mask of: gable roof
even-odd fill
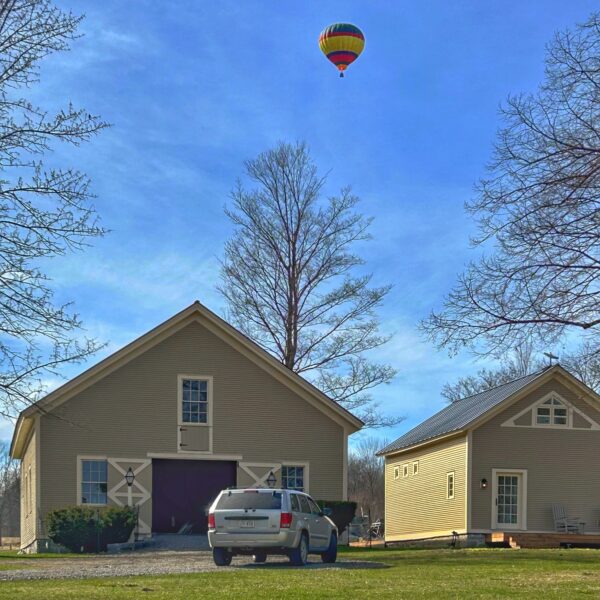
[[[302,377],[289,369],[269,353],[198,301],[193,304],[72,379],[37,402],[24,409],[19,415],[11,443],[10,454],[13,458],[21,458],[32,427],[35,416],[49,412],[118,368],[193,322],[199,323],[249,358],[256,364],[270,373],[320,410],[353,432],[358,430],[365,424],[358,418]]]
[[[495,407],[499,405],[527,386],[549,370],[545,369],[462,399],[450,404],[378,452],[378,455],[390,454],[439,437],[445,435],[460,431]]]

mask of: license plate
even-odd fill
[[[254,528],[255,526],[255,522],[251,520],[247,520],[245,521],[241,521],[240,526],[243,528]]]

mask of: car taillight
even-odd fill
[[[280,528],[290,528],[291,526],[293,514],[291,513],[282,512],[280,518]]]
[[[214,513],[210,513],[208,516],[208,528],[211,529],[216,529],[216,526]]]

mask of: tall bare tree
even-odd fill
[[[595,14],[573,30],[557,33],[547,49],[545,80],[536,94],[510,97],[502,111],[504,125],[498,136],[489,176],[479,184],[477,197],[466,207],[478,220],[479,234],[473,242],[488,253],[468,267],[446,299],[444,309],[433,313],[423,324],[425,331],[437,344],[453,353],[465,346],[476,352],[500,354],[531,339],[539,347],[550,348],[568,332],[579,332],[597,353],[600,345],[600,14]]]
[[[352,251],[355,243],[369,239],[368,228],[372,221],[354,210],[359,200],[347,187],[337,196],[321,199],[326,178],[320,176],[305,144],[300,143],[293,145],[282,143],[245,164],[247,174],[255,187],[247,191],[240,183],[232,195],[233,206],[225,210],[235,227],[234,236],[226,243],[220,290],[228,302],[230,318],[241,331],[272,353],[288,368],[311,379],[321,390],[358,415],[370,426],[383,426],[394,422],[379,413],[370,392],[375,386],[389,382],[396,373],[391,366],[370,361],[365,354],[383,344],[390,338],[379,333],[379,322],[376,313],[391,286],[372,287],[370,275],[356,275],[355,271],[364,261]]]
[[[357,513],[368,516],[373,520],[384,518],[385,493],[384,488],[384,472],[385,458],[375,455],[379,450],[389,444],[388,440],[371,436],[360,439],[354,448],[350,451],[348,459],[348,499],[357,503]]]
[[[0,444],[0,546],[2,546],[2,537],[18,537],[20,525],[20,497],[19,470],[17,462],[10,458],[7,445]]]
[[[91,138],[107,125],[100,119],[70,105],[55,113],[35,105],[27,99],[30,88],[40,82],[40,61],[49,55],[68,50],[71,41],[76,38],[81,18],[60,10],[47,0],[0,0],[0,414],[11,415],[33,400],[42,388],[42,380],[64,363],[82,360],[98,348],[93,340],[78,340],[80,321],[68,305],[55,305],[48,278],[42,269],[45,260],[83,247],[88,239],[103,234],[90,200],[89,181],[85,174],[73,169],[45,169],[42,158],[58,141],[76,146]]]
[[[548,364],[535,354],[532,344],[526,343],[514,349],[501,359],[498,368],[482,368],[475,374],[462,377],[454,382],[446,383],[443,387],[441,393],[444,398],[450,402],[455,402],[462,399],[498,386],[541,369]]]

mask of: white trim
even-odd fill
[[[493,468],[492,471],[491,518],[492,530],[508,530],[527,531],[527,481],[528,469],[503,469]],[[520,478],[520,489],[518,511],[518,523],[513,527],[509,524],[497,524],[497,508],[496,501],[498,494],[498,475],[518,475]]]
[[[149,452],[145,455],[149,458],[166,459],[197,460],[233,461],[238,461],[243,459],[243,455],[216,454],[195,452],[197,453],[188,452],[186,453],[181,452],[179,453],[161,453]]]
[[[76,455],[77,475],[76,479],[77,485],[76,505],[81,506],[103,507],[108,505],[108,493],[107,496],[107,504],[86,503],[82,503],[81,499],[82,471],[82,461],[84,460],[107,461],[108,464],[108,459],[106,455]],[[107,470],[107,490],[108,488],[108,468]]]
[[[295,491],[301,491],[306,494],[309,494],[309,473],[310,463],[306,462],[290,461],[281,461],[281,467],[303,467],[303,490],[292,490]]]
[[[450,471],[446,473],[446,499],[451,500],[455,499],[456,495],[456,478],[455,471]],[[450,495],[449,488],[450,478],[452,481],[452,495]]]
[[[586,431],[596,431],[600,430],[600,425],[590,417],[576,407],[557,392],[551,391],[522,410],[501,424],[502,427],[511,427],[523,429],[529,428],[552,429]],[[554,396],[557,399],[567,408],[567,425],[543,424],[537,423],[537,408],[541,407],[546,401]],[[581,417],[590,424],[590,428],[578,427],[573,427],[573,413],[577,413]],[[515,421],[524,415],[531,411],[531,421],[529,425],[516,425]],[[552,408],[549,404],[548,408]]]
[[[35,515],[34,534],[36,538],[45,533],[42,531],[41,520],[41,418],[39,414],[35,420],[35,440],[36,446],[35,451],[36,455],[35,472],[35,500],[36,504],[35,509]]]
[[[467,530],[470,532],[472,520],[472,507],[471,494],[475,491],[471,489],[473,484],[472,467],[472,461],[473,445],[472,432],[470,429],[467,434],[466,445],[466,455],[465,459],[467,463],[466,466],[465,502],[465,522]]]
[[[151,498],[151,492],[144,487],[139,481],[137,477],[144,470],[151,465],[151,459],[127,458],[108,458],[107,463],[123,476],[117,484],[107,491],[107,497],[120,507],[125,505],[120,498],[127,498],[127,505],[140,507]],[[138,466],[132,469],[135,477],[132,486],[128,486],[125,477],[127,470],[117,463],[125,463],[129,469],[132,465],[138,464]],[[138,532],[143,534],[152,532],[150,526],[141,519],[138,513]]]
[[[348,434],[344,428],[342,435],[343,435],[343,469],[342,492],[342,500],[346,501],[348,498]]]
[[[213,428],[213,377],[208,375],[178,374],[177,377],[177,446],[176,451],[179,453],[212,453],[213,449],[212,426]],[[182,387],[182,383],[184,379],[206,381],[207,383],[207,423],[193,423],[183,422],[182,413],[183,392]],[[209,435],[208,450],[185,450],[181,449],[181,427],[189,428],[202,427],[209,427]]]
[[[266,481],[272,471],[275,475],[280,470],[282,466],[294,467],[298,466],[304,468],[304,493],[310,494],[310,463],[296,460],[280,460],[282,461],[264,462],[239,462],[238,466],[255,481],[250,487],[262,487],[266,485]],[[261,475],[257,475],[254,471],[255,468],[267,469],[265,473]]]
[[[41,408],[50,411],[118,368],[137,357],[176,332],[194,322],[198,323],[240,352],[265,371],[269,373],[321,412],[343,427],[351,427],[356,431],[362,428],[364,423],[301,377],[288,369],[267,352],[261,348],[207,308],[196,301],[191,305],[68,382],[52,392],[38,402],[23,410],[19,415],[10,448],[10,454],[15,458],[21,458],[23,441],[21,424],[25,423],[32,414],[39,414]]]

